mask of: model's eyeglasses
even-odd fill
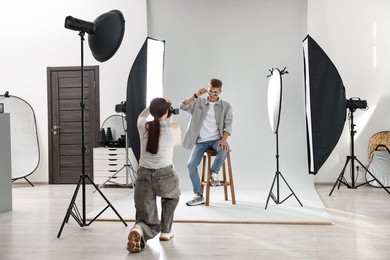
[[[220,94],[216,92],[209,91],[208,94],[211,96],[217,96]]]

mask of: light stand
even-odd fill
[[[110,206],[126,227],[127,224],[122,218],[113,206],[100,190],[99,188],[93,181],[86,172],[85,157],[86,148],[85,145],[85,128],[84,115],[85,111],[84,94],[84,43],[84,39],[85,31],[80,30],[79,34],[81,42],[81,100],[80,104],[81,110],[81,121],[82,143],[82,172],[75,190],[66,213],[57,237],[60,238],[63,229],[65,224],[69,222],[69,217],[72,216],[81,227],[89,226],[92,222],[96,219]],[[91,183],[108,204],[101,212],[88,223],[86,223],[86,188],[85,186],[86,182],[86,178]],[[80,212],[75,201],[77,197],[79,191],[80,185],[82,188],[82,215]]]
[[[136,171],[134,169],[129,158],[129,154],[128,149],[129,149],[128,140],[128,132],[126,128],[125,131],[125,154],[126,162],[124,166],[117,171],[104,182],[98,187],[102,187],[108,182],[114,183],[110,180],[114,178],[115,178],[117,174],[121,172],[124,169],[126,169],[126,182],[125,187],[132,188],[135,186]],[[131,183],[129,183],[129,176],[131,180]]]
[[[351,189],[356,189],[360,186],[364,185],[370,182],[375,180],[379,183],[382,188],[386,190],[386,192],[390,194],[389,190],[365,167],[354,154],[354,136],[356,132],[354,129],[355,125],[353,121],[353,114],[355,110],[356,109],[350,108],[349,107],[350,115],[350,132],[351,146],[350,144],[351,155],[346,157],[346,161],[344,166],[331,191],[328,196],[331,196],[337,184],[338,184],[338,190],[340,187],[341,183],[342,183]],[[370,174],[373,179],[373,180],[367,181],[361,184],[357,185],[356,186],[355,179],[355,159],[361,166],[361,167],[365,169],[368,174]],[[348,167],[349,161],[351,164],[350,168],[351,172],[351,183],[350,185],[346,179],[345,179],[344,175],[347,165]]]
[[[303,206],[301,202],[300,201],[279,170],[279,158],[278,137],[278,131],[275,133],[276,137],[276,171],[266,203],[265,209],[267,209],[268,203],[269,203],[269,199],[272,198],[275,203],[278,204],[282,204],[282,203],[293,195],[299,203],[302,207]],[[280,176],[284,182],[287,186],[291,192],[291,194],[282,200],[280,198]],[[274,186],[276,180],[276,197],[273,191]]]
[[[272,129],[276,136],[276,171],[270,190],[266,203],[265,209],[267,209],[268,203],[271,197],[276,204],[281,204],[286,200],[293,195],[297,200],[301,206],[303,206],[279,170],[279,151],[278,130],[280,118],[281,109],[282,91],[282,80],[281,75],[289,73],[287,72],[285,67],[281,72],[279,69],[274,69],[270,70],[271,73],[268,88],[268,98],[267,96],[268,104],[268,111],[270,123]],[[280,176],[291,192],[291,194],[281,201],[280,197]],[[276,196],[272,191],[276,181]]]

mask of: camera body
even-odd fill
[[[115,111],[118,113],[126,113],[126,101],[122,101],[121,103],[116,105],[115,107]]]
[[[366,100],[362,100],[359,98],[351,98],[347,100],[345,101],[347,101],[346,105],[348,109],[354,110],[359,109],[366,109],[367,107],[367,102]]]
[[[124,113],[128,112],[126,110],[126,101],[123,101],[119,104],[115,105],[115,111],[118,113]],[[175,115],[179,114],[179,110],[178,108],[174,108],[171,106],[169,106],[168,111],[168,117],[169,117],[173,114]]]
[[[167,116],[168,118],[172,116],[172,114],[177,115],[179,114],[179,110],[178,108],[174,108],[171,106],[169,106],[168,111],[168,116]]]

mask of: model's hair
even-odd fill
[[[146,151],[151,152],[149,153],[156,154],[158,151],[159,146],[160,130],[160,125],[159,118],[160,118],[166,113],[168,109],[171,104],[168,102],[163,98],[154,98],[150,103],[149,110],[151,114],[154,118],[153,121],[148,121],[145,126],[148,139],[146,147]]]
[[[216,78],[212,79],[211,79],[209,83],[210,86],[214,88],[218,88],[221,89],[222,87],[222,81],[218,79],[214,79]]]

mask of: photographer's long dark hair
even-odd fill
[[[155,154],[158,152],[159,145],[160,131],[160,123],[159,118],[161,118],[167,111],[170,106],[170,103],[165,100],[167,99],[161,98],[156,98],[151,101],[149,108],[151,114],[154,118],[154,120],[152,121],[148,121],[145,126],[147,131],[148,132],[144,133],[148,135],[148,139],[146,147],[146,151]]]

